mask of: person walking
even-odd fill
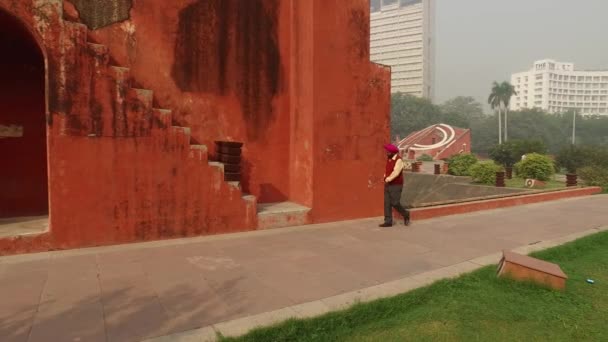
[[[405,226],[409,226],[410,222],[410,212],[401,205],[400,201],[404,182],[403,179],[403,174],[404,164],[399,154],[399,150],[394,144],[386,144],[384,147],[387,154],[387,160],[384,177],[384,183],[385,187],[384,192],[384,223],[378,226],[383,227],[389,227],[393,226],[392,208],[396,209],[403,217]]]

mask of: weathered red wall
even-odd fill
[[[274,202],[287,200],[290,196],[289,166],[290,140],[289,74],[291,1],[267,0],[173,0],[134,1],[129,20],[89,32],[92,39],[109,47],[112,58],[120,65],[130,67],[133,77],[143,88],[152,89],[160,107],[173,109],[175,123],[191,128],[194,140],[213,148],[213,140],[234,140],[244,142],[244,168],[243,189],[258,197],[259,202]]]
[[[23,21],[43,48],[47,64],[47,111],[49,158],[51,232],[25,247],[0,241],[1,252],[41,248],[69,248],[254,229],[257,224],[255,200],[241,198],[242,192],[222,181],[221,169],[207,163],[207,152],[189,144],[202,142],[212,148],[214,140],[236,140],[245,142],[244,187],[264,202],[290,200],[312,207],[311,219],[316,222],[380,215],[382,208],[382,179],[385,157],[381,147],[389,138],[389,69],[369,63],[369,8],[366,0],[350,1],[346,7],[343,1],[253,0],[249,1],[225,0],[133,1],[129,19],[94,31],[61,20],[64,15],[75,20],[79,14],[66,0],[24,1],[0,0],[0,7]],[[173,110],[174,121],[165,122],[166,113],[152,110],[152,106]],[[187,131],[170,125],[188,125],[192,130],[192,142]],[[155,93],[129,88],[151,88]],[[102,45],[87,44],[87,38]],[[109,68],[111,64],[131,69]]]
[[[182,134],[168,134],[160,130],[149,137],[121,139],[87,138],[53,135],[51,139],[52,157],[50,167],[53,173],[51,187],[52,232],[58,249],[82,245],[99,245],[115,243],[233,232],[255,228],[255,203],[249,204],[242,200],[240,191],[224,182],[220,172],[206,165],[206,159],[190,155],[190,150]]]
[[[356,178],[343,180],[350,188],[354,197],[368,196],[380,179],[370,169],[379,166],[368,158],[373,155],[384,164],[382,151],[362,151],[364,157],[355,157],[360,147],[381,146],[388,138],[389,89],[388,70],[369,63],[369,9],[365,0],[345,2],[336,0],[325,2],[262,0],[184,0],[172,1],[152,0],[145,2],[134,1],[130,20],[91,32],[92,39],[109,46],[113,58],[121,65],[131,66],[133,77],[146,88],[153,89],[161,107],[171,108],[180,124],[191,127],[194,139],[210,146],[215,138],[245,141],[243,189],[258,197],[258,202],[293,201],[313,207],[313,191],[322,199],[335,194],[322,186],[313,186],[313,180],[323,176],[324,172],[316,172],[316,159],[325,159],[327,143],[317,141],[315,137],[326,138],[352,156],[334,159],[348,163],[359,159],[359,172],[351,172]],[[364,216],[375,212],[367,205],[362,213],[355,206],[351,209],[340,209],[337,217]],[[343,118],[351,127],[332,126],[337,112],[352,116]],[[323,201],[321,206],[335,205]],[[319,163],[322,170],[326,163]]]
[[[369,0],[356,0],[345,2],[341,0],[313,0],[314,61],[313,80],[314,108],[314,176],[312,217],[316,221],[327,221],[380,215],[382,211],[383,179],[386,155],[382,145],[390,141],[390,69],[369,63]]]
[[[0,125],[7,126],[15,125],[23,127],[23,136],[19,137],[0,138],[0,155],[2,159],[0,170],[0,218],[21,216],[48,214],[47,164],[46,157],[46,139],[44,58],[36,42],[24,26],[14,17],[5,12],[0,12],[0,50],[4,51],[0,55]]]
[[[31,32],[31,36],[43,47],[48,67],[48,109],[46,115],[49,128],[48,147],[50,190],[50,234],[45,235],[39,245],[49,248],[69,248],[248,230],[256,227],[256,201],[242,199],[242,192],[224,182],[219,168],[208,165],[206,151],[192,148],[185,130],[172,128],[160,122],[150,106],[145,104],[149,94],[124,87],[117,90],[116,71],[109,68],[100,48],[86,44],[86,37],[78,26],[65,24],[61,20],[61,1],[51,1],[34,8],[33,3],[1,0],[0,9],[20,20]],[[0,243],[3,254],[21,250],[17,239],[15,243]],[[44,101],[40,116],[45,119]],[[41,69],[37,76],[44,80],[44,73]],[[45,172],[44,164],[35,172]]]
[[[290,181],[290,200],[312,208],[313,202],[314,136],[315,127],[314,108],[314,70],[315,66],[314,51],[314,33],[313,1],[292,1],[291,6],[291,36],[290,45],[291,57],[289,67],[291,77],[289,85],[290,95],[290,157],[289,161]]]

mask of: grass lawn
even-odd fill
[[[357,305],[345,311],[332,313],[316,318],[304,320],[292,320],[274,327],[254,331],[244,337],[233,339],[221,339],[225,341],[554,341],[608,341],[608,232],[603,232],[554,249],[536,253],[536,257],[558,263],[569,277],[566,292],[554,291],[531,284],[495,278],[495,267],[487,267],[456,279],[446,280],[395,297]],[[595,284],[586,283],[587,278],[595,279]]]
[[[514,177],[511,179],[505,179],[505,183],[506,187],[515,188],[526,188],[525,185],[525,179]],[[543,189],[552,189],[565,188],[566,186],[565,182],[563,181],[559,181],[552,179],[553,180],[546,181],[546,187]]]

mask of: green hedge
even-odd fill
[[[529,178],[536,179],[542,181],[548,181],[555,172],[555,166],[553,160],[547,156],[535,153],[527,155],[525,159],[515,164],[515,171],[518,177],[523,178]]]
[[[486,184],[490,185],[495,183],[496,176],[496,172],[503,170],[500,166],[491,161],[486,161],[484,162],[479,162],[471,166],[470,170],[470,174],[475,182]]]
[[[605,188],[603,189],[608,189],[608,171],[607,169],[595,166],[589,166],[587,167],[583,167],[578,170],[578,174],[585,184],[591,186],[599,186]]]
[[[449,168],[448,170],[449,174],[457,176],[470,176],[470,168],[479,161],[477,159],[473,154],[458,154],[449,159]]]

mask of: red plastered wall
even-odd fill
[[[389,141],[390,111],[390,70],[369,62],[369,2],[364,0],[348,1],[348,9],[342,0],[314,0],[314,182],[313,191],[314,201],[312,216],[315,221],[329,221],[381,215],[384,185],[382,179],[387,158],[382,146]]]
[[[33,8],[33,3],[0,0],[0,9],[15,16],[32,32],[32,36],[43,49],[47,66],[47,117],[51,231],[41,239],[32,241],[29,247],[19,246],[20,239],[1,242],[2,252],[90,246],[256,229],[256,202],[242,199],[242,192],[223,181],[220,169],[207,164],[207,152],[191,148],[190,144],[206,144],[212,158],[214,140],[244,141],[244,190],[258,196],[261,202],[290,200],[312,207],[312,220],[318,222],[379,215],[381,210],[385,156],[381,146],[389,139],[390,71],[369,62],[369,8],[366,0],[350,1],[346,7],[343,1],[227,0],[134,1],[129,19],[94,31],[80,32],[81,27],[61,21],[63,3],[74,20],[78,15],[68,2],[50,1],[42,7]],[[147,100],[156,108],[172,109],[173,121],[165,124],[150,112]],[[131,87],[154,90],[153,101],[151,93],[116,85],[130,81]],[[189,142],[186,130],[174,129],[170,125],[190,127],[192,138]],[[127,71],[110,68],[104,64],[131,68]],[[87,40],[107,46],[87,44]]]
[[[260,202],[277,202],[289,199],[289,159],[290,133],[289,97],[290,31],[290,1],[268,0],[174,0],[133,1],[129,19],[91,32],[91,39],[108,46],[112,57],[119,65],[130,67],[133,78],[141,87],[154,90],[158,106],[173,110],[175,123],[192,128],[192,135],[195,140],[214,149],[214,140],[231,140],[244,142],[244,171],[243,184],[244,190],[256,196]]]

